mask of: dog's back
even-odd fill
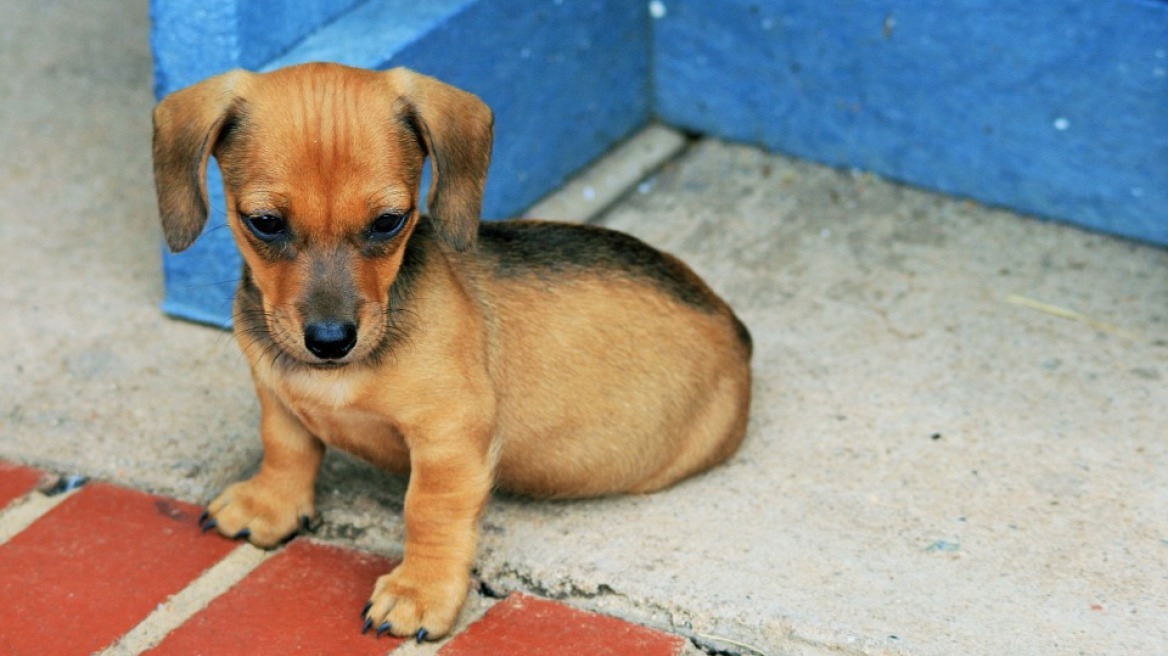
[[[722,300],[682,262],[628,235],[600,227],[529,221],[485,223],[478,234],[478,284],[493,338],[490,360],[499,384],[499,436],[505,443],[497,478],[502,488],[542,496],[585,496],[625,491],[652,491],[711,466],[731,455],[742,439],[750,396],[750,333]]]

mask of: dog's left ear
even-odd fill
[[[157,197],[165,239],[173,252],[183,251],[194,243],[207,221],[209,209],[206,176],[208,161],[222,130],[242,94],[241,87],[249,73],[241,70],[234,70],[208,79],[168,95],[159,102],[153,113],[153,158]]]
[[[493,140],[493,115],[489,107],[478,97],[432,78],[403,68],[395,68],[386,72],[392,85],[401,95],[402,107],[405,117],[419,134],[431,162],[432,181],[428,197],[429,212],[438,235],[459,252],[473,247],[476,239]]]

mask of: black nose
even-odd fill
[[[357,340],[357,329],[355,324],[337,321],[324,321],[306,325],[304,331],[306,349],[321,359],[340,359],[350,352]]]

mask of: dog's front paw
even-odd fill
[[[436,576],[432,573],[419,571],[410,567],[408,560],[394,571],[379,578],[371,598],[363,612],[363,633],[374,629],[379,636],[387,632],[400,637],[414,637],[419,642],[443,637],[450,631],[457,618],[468,591],[469,575]]]
[[[261,547],[274,547],[301,529],[308,529],[314,516],[313,499],[310,491],[305,493],[266,483],[259,477],[230,485],[209,506],[199,522],[204,531],[214,528],[227,537],[248,539],[252,543]]]

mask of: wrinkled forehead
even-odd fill
[[[411,123],[407,105],[382,74],[355,69],[326,71],[316,74],[283,70],[259,76],[238,103],[216,153],[223,155],[230,183],[237,188],[248,183],[263,183],[292,178],[318,178],[317,183],[332,185],[343,183],[351,177],[416,185],[424,158],[420,138]]]

